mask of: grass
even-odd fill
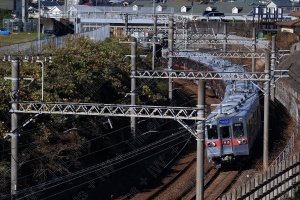
[[[38,39],[38,35],[37,33],[19,32],[17,33],[12,33],[8,35],[0,35],[0,46],[4,46],[13,44],[26,42]],[[45,36],[45,34],[41,34],[41,37]]]

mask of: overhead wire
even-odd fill
[[[111,174],[124,169],[138,163],[142,161],[158,154],[160,154],[165,151],[172,148],[173,147],[185,142],[186,141],[181,141],[177,143],[176,144],[165,149],[150,155],[143,158],[137,161],[133,162],[118,169],[113,172],[109,172],[108,174]],[[94,181],[101,178],[98,177],[88,181],[86,181],[77,185],[62,191],[54,194],[45,198],[41,198],[44,199],[48,199],[52,197],[70,190],[89,183],[92,181]],[[173,161],[172,159],[168,164]]]
[[[101,164],[107,166],[109,162],[110,161],[98,164],[89,168],[88,168],[85,169],[78,172],[73,173],[73,175],[71,174],[72,176],[76,176],[76,177],[66,181],[62,182],[60,181],[62,180],[67,178],[71,175],[69,175],[62,177],[56,179],[59,179],[54,181],[59,181],[59,182],[60,183],[50,187],[48,188],[52,188],[58,185],[60,185],[66,182],[68,182],[80,177],[84,176],[98,170],[102,169],[103,168],[99,168]],[[159,146],[166,144],[175,140],[178,139],[176,136],[181,133],[183,132],[187,132],[185,130],[181,130],[176,134],[170,136],[163,139],[161,140],[166,140],[166,142],[164,143],[159,143],[159,145],[155,146],[152,143],[149,147],[149,145],[147,145],[137,150],[140,150],[140,152],[136,152],[140,154],[141,154],[151,150]],[[118,164],[118,163],[123,161],[125,156],[121,155],[120,158],[114,158],[112,161],[122,158],[122,160],[115,163],[112,164]],[[18,191],[21,193],[25,191],[26,190],[30,190],[32,195],[33,187],[36,187],[37,186],[34,186],[29,189],[29,188]],[[129,157],[126,160],[136,156],[132,153],[135,153],[135,151],[129,153]],[[51,184],[52,181],[49,181],[46,183],[39,184],[42,185],[44,188],[47,184]],[[90,168],[96,168],[96,169],[81,175],[80,174],[87,171],[91,170]],[[170,139],[170,137],[174,137],[174,139]],[[44,189],[40,191],[43,191],[47,189]],[[180,143],[183,142],[181,139]],[[153,148],[150,147],[154,146]],[[131,166],[131,165],[132,164],[128,165]]]
[[[74,75],[74,77],[75,77],[75,76]],[[77,77],[78,77],[78,76],[77,75]],[[140,86],[140,88],[141,88],[141,87]]]
[[[109,135],[119,131],[123,129],[130,127],[128,126],[124,127],[123,127],[117,130],[115,130],[107,134],[99,136],[95,138],[89,139],[91,140],[86,141],[82,144],[81,144],[82,146],[86,144],[87,144],[92,141]],[[77,158],[81,158],[92,154],[95,153],[105,150],[105,149],[113,147],[120,144],[125,143],[123,142],[117,144],[116,145],[112,145],[108,147],[106,147],[103,149],[98,150],[90,153],[89,154],[85,154]],[[25,161],[27,162],[21,163],[23,164],[36,160],[47,156],[42,156],[40,157],[39,157],[32,159]],[[188,101],[183,104],[187,104],[191,102],[192,101]],[[167,123],[161,124],[164,125],[169,122],[165,122]],[[179,92],[177,89],[176,91],[179,93]],[[91,126],[87,126],[87,128],[89,127]],[[169,129],[168,131],[170,131]],[[127,142],[126,140],[125,142]]]
[[[78,159],[91,155],[95,153],[98,153],[105,150],[119,145],[124,143],[128,143],[127,144],[133,141],[135,139],[129,139],[131,140],[126,140],[112,145],[95,151],[85,154],[81,156],[76,157],[76,159]],[[22,163],[23,164],[25,164],[32,161],[43,158],[44,157],[48,157],[46,156],[42,156],[35,158]],[[18,179],[20,180],[24,178],[28,177],[28,175],[26,175],[21,177]],[[167,130],[169,131],[177,130],[179,128],[176,128],[172,129]],[[33,175],[36,173],[32,173],[29,175]],[[67,164],[68,164],[68,162],[64,163]],[[83,143],[82,146],[84,145]],[[167,132],[166,130],[165,132]],[[71,160],[70,162],[72,162]]]

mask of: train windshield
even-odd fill
[[[234,124],[233,125],[233,134],[234,138],[240,138],[244,136],[243,123],[236,123]]]
[[[215,125],[211,125],[213,126],[207,126],[207,135],[208,139],[218,139],[217,126]]]
[[[220,133],[223,139],[224,138],[230,138],[230,127],[228,126],[222,126],[224,127],[220,127]]]

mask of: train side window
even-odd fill
[[[208,139],[218,139],[217,126],[215,125],[210,126],[212,127],[208,126],[207,127],[207,135]]]
[[[244,136],[244,134],[243,123],[237,123],[233,124],[233,134],[234,138],[240,138]]]
[[[220,127],[220,133],[223,139],[224,138],[230,138],[230,127],[228,126],[222,126],[224,127]]]

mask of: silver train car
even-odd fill
[[[254,143],[261,128],[261,117],[258,90],[252,82],[239,80],[237,81],[231,81],[226,83],[226,87],[224,97],[222,101],[210,114],[207,118],[205,128],[205,139],[207,158],[214,163],[217,167],[221,167],[225,164],[230,163],[241,164],[247,161],[251,158],[251,153],[254,147]]]

